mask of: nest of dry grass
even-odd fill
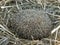
[[[2,44],[3,43],[3,45],[5,44],[4,42],[6,42],[6,45],[8,44],[8,45],[12,45],[13,44],[13,45],[19,45],[20,44],[20,45],[34,45],[35,43],[37,45],[41,44],[41,45],[60,45],[60,36],[59,35],[60,35],[60,29],[59,28],[60,28],[60,0],[57,0],[57,1],[56,0],[23,0],[23,1],[22,0],[2,0],[0,1],[0,35],[1,35],[1,37],[3,37],[3,39],[0,40],[1,41],[0,44]],[[20,12],[21,10],[26,10],[26,9],[34,9],[34,10],[44,10],[46,14],[48,14],[50,17],[54,26],[53,30],[51,31],[51,35],[48,38],[45,38],[41,40],[32,40],[32,41],[31,40],[20,39],[16,37],[15,34],[14,34],[9,31],[8,27],[7,28],[8,20],[9,20],[11,14],[15,13]],[[4,37],[6,37],[4,38]],[[9,40],[7,41],[7,40]],[[3,42],[1,43],[1,42]],[[2,40],[2,41],[1,41]],[[9,44],[8,43],[9,43]]]

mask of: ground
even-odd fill
[[[27,1],[23,0],[23,1],[20,1],[20,0],[17,1],[17,0],[2,0],[0,1],[0,37],[6,37],[2,39],[2,38],[1,38],[1,40],[0,40],[0,44],[2,44],[3,43],[3,45],[5,45],[6,44],[6,45],[60,45],[60,36],[59,35],[60,35],[60,29],[59,29],[60,28],[60,3],[59,0],[56,1],[56,0],[54,0],[52,1],[52,0],[41,0],[39,3],[38,0],[37,1],[30,0],[30,1],[29,0],[26,0]],[[7,27],[8,21],[11,14],[16,13],[16,12],[19,12],[20,10],[25,10],[25,9],[44,10],[45,13],[48,14],[51,19],[52,23],[54,25],[52,31],[51,31],[51,35],[48,37],[47,38],[44,38],[40,40],[26,40],[26,39],[20,39],[17,36],[15,36],[16,35],[9,31],[8,27]],[[6,44],[8,42],[9,44]],[[6,42],[5,44],[4,42]],[[8,40],[8,41],[5,41]],[[1,41],[1,40],[3,40]],[[1,42],[3,42],[1,43]],[[42,1],[42,2],[41,1]]]

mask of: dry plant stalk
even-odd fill
[[[54,32],[58,31],[60,27],[60,25],[58,26],[51,31],[51,34],[54,34]]]

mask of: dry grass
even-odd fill
[[[30,9],[38,9],[39,10],[40,8],[35,8],[38,5],[38,7],[43,7],[41,8],[42,10],[46,10],[45,13],[47,13],[50,16],[51,16],[53,21],[54,21],[53,23],[55,23],[56,25],[55,24],[53,30],[51,31],[51,35],[48,38],[45,38],[41,40],[32,40],[32,41],[31,40],[20,39],[16,37],[14,34],[9,31],[8,27],[7,27],[7,24],[10,17],[10,14],[14,14],[12,12],[19,12],[20,10],[22,10],[22,6],[21,5],[23,5],[23,8],[25,3],[22,2],[21,0],[2,0],[0,1],[0,37],[4,36],[3,37],[7,37],[4,39],[3,42],[7,41],[5,39],[7,39],[8,38],[9,41],[8,42],[12,43],[13,45],[60,45],[60,14],[59,15],[58,14],[56,15],[54,10],[53,13],[51,13],[49,12],[51,9],[57,8],[60,9],[60,5],[59,5],[60,4],[60,0],[57,1],[52,1],[51,0],[49,1],[49,0],[36,0],[37,2],[37,3],[32,0],[29,1],[29,0],[26,0],[26,2],[28,2],[28,3],[30,2],[32,4],[30,5],[31,7],[28,6],[28,8],[30,8]],[[49,7],[50,6],[50,8],[46,8],[46,6],[48,6]],[[14,1],[14,3],[11,3],[11,1]],[[0,44],[3,44],[1,43],[2,41],[0,40]],[[53,6],[56,6],[53,8]],[[27,9],[27,8],[24,8],[24,9]],[[56,19],[56,21],[53,20]],[[19,3],[21,3],[20,5]],[[48,3],[49,5],[47,5]],[[33,5],[35,5],[34,7]],[[49,10],[47,11],[47,9]],[[6,19],[5,21],[4,19]],[[56,5],[55,4],[56,3]],[[7,22],[5,23],[5,22]],[[51,2],[52,2],[52,3]],[[28,5],[28,4],[27,4]],[[32,8],[33,7],[33,8]],[[58,26],[57,26],[58,25]],[[5,41],[4,41],[5,40]]]

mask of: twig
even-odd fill
[[[19,9],[18,2],[16,0],[16,6],[19,11]]]
[[[50,41],[51,39],[52,42],[56,42],[60,43],[60,41],[53,39],[44,38],[44,40]]]
[[[16,5],[12,6],[1,6],[2,9],[6,8],[10,8],[16,6]]]
[[[56,15],[46,12],[44,13],[46,13],[50,15],[50,16],[59,17],[60,19],[60,15]]]
[[[0,23],[0,27],[4,29],[4,31],[5,31],[14,36],[16,36],[9,31],[2,25]]]
[[[58,26],[51,31],[51,35],[52,34],[57,31],[60,27],[60,25]]]
[[[57,39],[58,30],[56,31],[55,40]],[[56,45],[56,41],[55,44]]]

